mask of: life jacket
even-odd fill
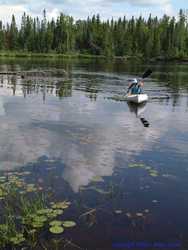
[[[141,88],[138,84],[134,84],[131,89],[131,94],[141,94],[142,93],[142,89]]]

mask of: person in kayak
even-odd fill
[[[143,93],[143,85],[144,85],[143,81],[139,81],[139,83],[137,79],[133,79],[132,81],[131,79],[131,82],[128,88],[127,94],[128,93],[132,95],[141,94]]]

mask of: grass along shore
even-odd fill
[[[99,55],[95,55],[83,53],[72,53],[68,54],[56,53],[51,52],[49,53],[40,53],[30,52],[26,52],[16,51],[18,52],[10,51],[0,51],[0,58],[4,59],[5,58],[46,58],[50,59],[75,58],[97,59],[119,59],[125,61],[133,59],[145,61],[156,62],[171,62],[175,61],[182,62],[188,62],[188,56],[184,57],[181,56],[177,57],[167,57],[161,56],[149,58],[146,58],[139,54],[138,55],[126,56],[111,56]]]

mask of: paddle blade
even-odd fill
[[[148,69],[143,75],[142,77],[143,79],[149,76],[150,74],[151,76],[152,70],[150,69]]]

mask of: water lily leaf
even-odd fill
[[[100,176],[95,176],[92,178],[92,182],[104,182],[104,179]]]
[[[142,163],[131,163],[127,165],[129,166],[127,167],[132,168],[145,168],[145,165]]]
[[[62,221],[55,220],[53,221],[52,221],[48,224],[51,226],[61,226],[62,225]]]
[[[43,215],[47,214],[46,215],[52,212],[54,210],[50,209],[46,208],[47,209],[41,209],[37,211],[37,214],[41,215],[45,214]]]
[[[49,231],[54,234],[60,234],[64,232],[64,228],[61,226],[53,226],[49,228]]]
[[[63,221],[63,226],[69,228],[69,227],[73,227],[77,225],[76,224],[74,221]]]
[[[65,209],[69,207],[69,204],[64,202],[63,201],[60,205],[60,203],[58,204],[58,208],[63,209]]]
[[[150,176],[155,177],[157,177],[159,175],[158,172],[159,171],[154,170],[150,170],[149,172]]]
[[[53,211],[47,214],[47,217],[51,219],[57,217],[57,215],[58,214],[54,213],[54,209]]]
[[[11,237],[10,240],[13,244],[18,245],[21,243],[23,243],[25,240],[24,236],[22,235],[24,234],[18,234],[14,237]]]
[[[61,209],[57,209],[53,210],[53,213],[57,215],[59,215],[63,214],[63,210]]]
[[[45,222],[47,221],[47,217],[45,216],[36,216],[33,218],[35,223],[36,221],[37,223],[40,222],[38,223]]]
[[[149,166],[146,166],[145,169],[146,170],[150,170],[153,169]]]
[[[68,208],[71,203],[69,202],[64,201],[62,202],[58,202],[52,205],[52,208],[55,209],[64,209]]]
[[[155,177],[157,177],[159,175],[155,173],[150,173],[150,176]]]
[[[33,228],[40,228],[44,226],[45,225],[41,222],[34,222],[31,224]]]
[[[32,213],[26,216],[29,218],[33,219],[37,216],[34,212],[32,215]]]

